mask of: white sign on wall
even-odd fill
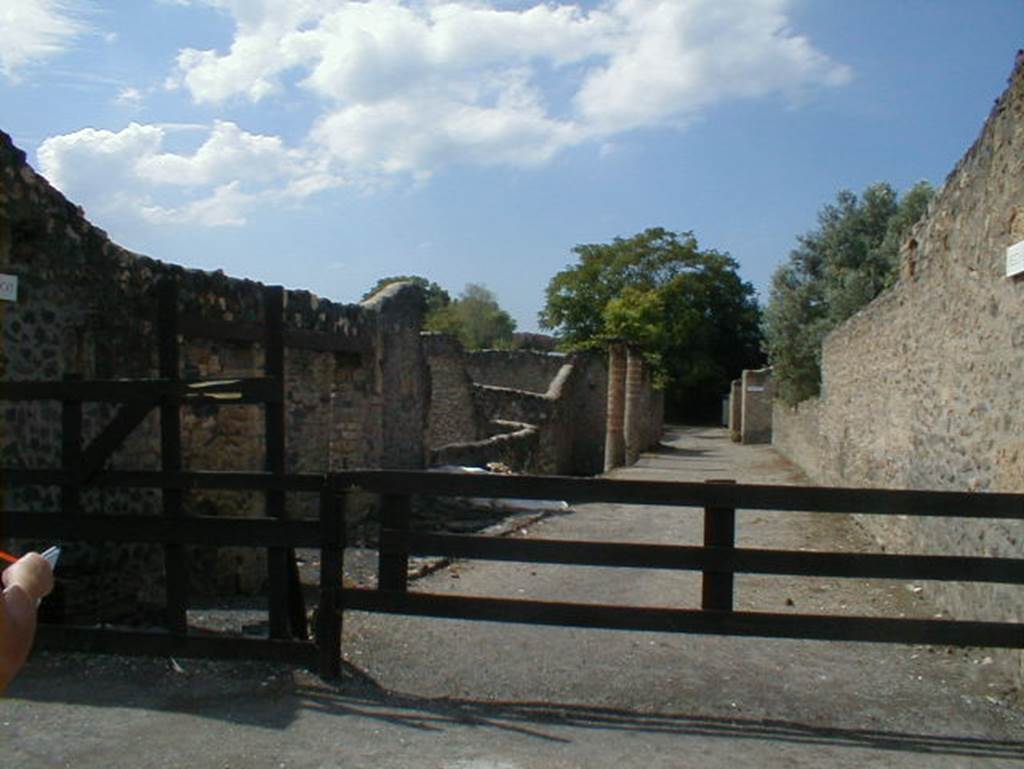
[[[0,274],[0,300],[15,302],[17,301],[18,277],[13,275]]]
[[[1007,248],[1006,257],[1006,277],[1010,277],[1024,272],[1024,241],[1021,241]]]

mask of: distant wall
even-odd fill
[[[521,472],[591,475],[602,472],[607,398],[607,367],[603,353],[541,353],[529,351],[492,351],[464,352],[456,339],[442,335],[424,335],[424,348],[429,376],[430,403],[427,438],[431,464],[452,462],[455,456],[478,465],[500,461]],[[649,370],[644,375],[640,414],[643,438],[648,446],[657,441],[661,434],[662,402],[660,391],[652,392]],[[504,422],[517,436],[514,441],[494,435],[494,424]],[[534,427],[535,433],[522,432],[522,424]]]
[[[743,370],[741,378],[741,441],[745,444],[771,443],[772,430],[773,384],[770,367],[756,370]]]
[[[465,352],[465,369],[473,382],[484,385],[493,385],[544,394],[566,360],[566,355],[559,353],[548,353],[531,351],[481,350]]]
[[[422,336],[426,364],[428,371],[429,403],[427,445],[432,450],[450,443],[473,442],[486,436],[487,421],[478,408],[474,395],[473,381],[465,364],[467,354],[455,336],[428,332]]]
[[[1024,279],[1005,277],[1006,248],[1024,239],[1024,67],[1018,63],[1008,89],[996,104],[979,137],[948,178],[903,249],[899,283],[827,337],[822,351],[823,386],[820,400],[775,409],[775,446],[802,465],[817,482],[838,485],[953,490],[1024,492],[1024,417],[1020,408],[1024,376]],[[1017,523],[866,517],[864,522],[888,549],[1019,557],[1024,528]],[[954,586],[931,583],[925,589],[940,605],[962,616],[1020,620],[1024,607],[1019,588],[985,585]]]

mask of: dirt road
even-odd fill
[[[346,673],[341,685],[327,685],[305,672],[264,665],[182,661],[178,671],[166,660],[39,655],[0,704],[0,730],[5,767],[428,767],[432,769],[521,769],[571,767],[931,767],[1020,766],[1024,761],[1024,711],[986,652],[925,647],[706,637],[519,626],[349,613],[345,629]],[[415,583],[414,589],[469,594],[691,607],[698,605],[698,584],[694,576],[640,570],[478,563],[457,563]],[[742,482],[799,483],[804,479],[768,447],[735,446],[721,430],[687,428],[668,433],[664,450],[646,455],[636,467],[615,472],[618,477],[689,480],[732,477]],[[909,584],[737,577],[737,607],[774,611],[823,611],[931,616],[936,610]],[[700,513],[655,507],[594,504],[543,520],[521,536],[682,543],[700,542]],[[869,543],[846,517],[739,512],[738,543],[761,547],[861,549]]]

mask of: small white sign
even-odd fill
[[[1006,257],[1006,277],[1010,277],[1024,272],[1024,241],[1021,241],[1007,248]]]
[[[15,302],[17,301],[18,278],[14,275],[0,274],[0,300]]]
[[[766,387],[758,385],[751,385],[747,387],[747,392],[764,392]]]

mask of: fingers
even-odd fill
[[[5,588],[16,586],[20,587],[31,598],[37,601],[50,593],[53,588],[54,581],[52,567],[39,553],[29,553],[7,568],[3,573],[2,579]]]

